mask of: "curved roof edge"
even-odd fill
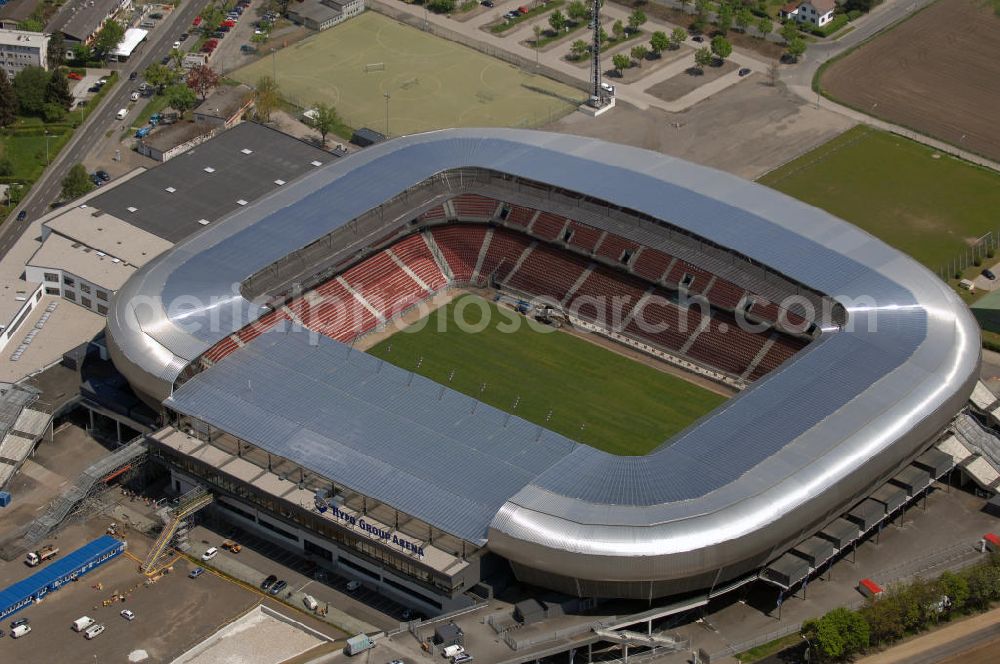
[[[969,311],[947,285],[911,259],[859,229],[824,212],[742,179],[656,153],[579,137],[520,130],[462,128],[395,139],[329,165],[203,231],[147,265],[116,296],[107,327],[116,364],[136,387],[164,399],[181,369],[213,344],[255,317],[261,308],[239,296],[238,285],[248,276],[433,175],[453,168],[482,167],[572,190],[647,214],[738,252],[840,302],[849,314],[848,326],[824,330],[822,339],[658,451],[646,457],[615,457],[581,446],[510,498],[490,525],[490,547],[512,560],[551,572],[600,579],[668,578],[738,563],[789,541],[913,457],[932,434],[944,427],[971,392],[979,361],[978,329]],[[623,555],[646,564],[621,565]],[[682,466],[688,478],[674,481]],[[563,553],[577,554],[569,565]]]

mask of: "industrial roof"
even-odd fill
[[[156,256],[170,248],[172,244],[125,221],[86,204],[64,208],[65,212],[43,223],[43,226],[71,240],[85,245],[97,251],[102,252],[136,267],[140,267]]]
[[[172,383],[186,364],[263,310],[235,293],[234,284],[438,173],[460,168],[484,168],[569,190],[656,218],[769,267],[791,280],[836,298],[847,310],[848,325],[823,329],[822,337],[777,370],[647,457],[617,457],[579,444],[553,462],[549,446],[513,450],[530,456],[519,464],[538,474],[508,498],[489,525],[489,547],[510,559],[553,574],[624,581],[704,573],[766,554],[886,477],[947,423],[971,392],[978,366],[978,332],[969,313],[948,286],[910,259],[862,231],[826,213],[744,180],[655,153],[579,137],[515,130],[465,128],[405,137],[374,146],[320,170],[196,236],[147,266],[118,295],[109,324],[109,342],[120,370],[153,395]],[[252,389],[258,392],[270,371],[282,376],[283,390],[268,390],[295,419],[298,399],[352,400],[360,412],[380,412],[383,417],[348,417],[304,444],[315,432],[303,422],[283,429],[244,428],[251,443],[282,444],[285,455],[322,455],[323,445],[343,446],[342,430],[351,431],[359,455],[365,452],[360,440],[373,439],[373,464],[391,456],[392,472],[411,474],[405,493],[436,495],[452,482],[448,473],[428,477],[419,472],[431,454],[442,467],[482,471],[459,461],[452,446],[435,450],[433,431],[417,423],[447,416],[445,400],[403,410],[356,373],[367,363],[317,379],[314,354],[304,353],[292,336],[267,348],[269,365]],[[263,425],[253,393],[237,389],[247,366],[241,354],[259,352],[268,341],[251,345],[186,383],[167,402],[172,407],[237,425],[242,417]],[[465,418],[450,431],[471,457],[489,419]],[[517,485],[514,474],[498,474],[498,484],[470,482],[488,504]],[[134,298],[151,295],[167,303],[194,296],[202,303],[169,315],[164,308],[133,305]],[[439,527],[457,527],[433,500],[413,514]],[[404,499],[391,481],[371,495],[390,504]],[[400,380],[404,371],[386,366],[380,381]],[[319,348],[341,349],[345,346],[323,341]]]
[[[46,269],[60,270],[85,280],[99,287],[112,291],[119,289],[136,271],[135,267],[115,257],[73,241],[59,234],[52,233],[28,261],[28,266]]]
[[[244,122],[170,160],[135,177],[126,186],[114,188],[91,199],[89,204],[170,242],[175,243],[203,228],[201,221],[214,222],[242,206],[239,201],[251,203],[283,186],[276,183],[277,179],[287,184],[318,168],[313,163],[325,164],[337,159],[334,155],[274,129],[254,123]]]

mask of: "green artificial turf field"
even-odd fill
[[[403,368],[411,370],[496,407],[591,446],[619,455],[643,455],[725,401],[725,397],[620,355],[575,336],[536,323],[475,296],[465,295],[431,314],[422,321],[373,346],[368,352]],[[473,330],[461,329],[456,320],[465,321]]]
[[[587,97],[584,92],[538,75],[531,75],[511,65],[461,45],[402,24],[369,10],[361,15],[280,50],[232,73],[233,78],[253,86],[261,76],[271,76],[274,70],[282,97],[306,109],[320,102],[334,105],[346,123],[355,128],[366,127],[385,132],[387,109],[390,133],[394,136],[444,128],[478,126],[535,126],[552,121],[571,111]]]
[[[957,159],[915,142],[887,133],[859,126],[761,178],[760,182],[832,213],[864,229],[936,271],[945,266],[985,233],[1000,230],[1000,175]]]

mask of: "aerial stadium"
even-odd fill
[[[463,128],[397,138],[330,164],[219,221],[152,261],[116,293],[106,334],[113,361],[139,395],[162,410],[168,426],[153,436],[178,491],[205,484],[233,519],[431,610],[449,610],[497,566],[508,566],[519,581],[578,597],[653,599],[734,587],[835,520],[925,453],[967,400],[978,375],[980,342],[974,319],[947,285],[909,258],[848,223],[752,182],[656,153],[579,137],[519,130]],[[733,395],[644,453],[614,454],[525,418],[362,350],[389,326],[450,291],[473,292],[511,303],[526,315],[556,314],[571,327],[724,387]]]

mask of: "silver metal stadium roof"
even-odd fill
[[[572,136],[496,128],[440,131],[392,140],[332,164],[196,235],[146,266],[117,294],[107,326],[116,366],[142,391],[165,398],[173,409],[193,414],[470,541],[488,536],[489,546],[535,582],[581,593],[650,596],[723,582],[761,564],[830,520],[859,495],[907,463],[954,415],[971,392],[979,361],[978,329],[968,311],[947,285],[906,256],[862,231],[819,210],[739,178],[648,151]],[[498,432],[502,415],[480,404],[475,417],[459,417],[470,400],[419,379],[411,393],[398,387],[408,374],[328,340],[308,347],[298,335],[267,334],[170,393],[172,383],[186,364],[261,311],[239,295],[239,284],[250,275],[437,173],[468,166],[485,168],[557,186],[651,215],[751,258],[842,303],[850,319],[844,329],[832,328],[782,367],[647,457],[616,457],[545,432],[539,444],[533,441],[536,428],[520,421]],[[456,469],[454,473],[430,472],[435,464]]]

